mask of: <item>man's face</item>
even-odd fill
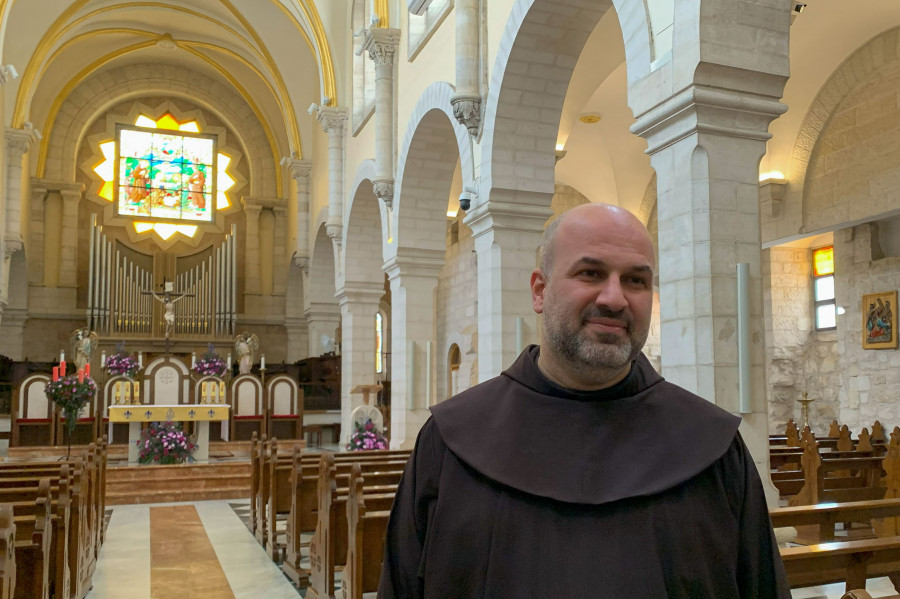
[[[648,235],[636,221],[598,217],[596,212],[583,217],[571,215],[562,223],[553,243],[553,260],[549,281],[539,269],[532,275],[532,292],[535,311],[544,315],[545,352],[550,352],[557,363],[576,372],[599,368],[615,370],[625,369],[641,350],[647,338],[652,308],[653,247]]]

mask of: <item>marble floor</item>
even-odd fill
[[[227,501],[209,501],[177,504],[115,506],[111,511],[107,533],[87,599],[258,599],[296,599],[300,595],[278,568],[267,556]]]

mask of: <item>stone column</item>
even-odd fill
[[[405,252],[401,249],[397,256],[390,259],[384,266],[390,281],[391,293],[391,447],[412,447],[419,431],[429,415],[429,405],[434,402],[435,384],[434,378],[436,349],[435,344],[435,316],[434,291],[438,282],[438,276],[444,260],[444,252],[417,250]],[[428,343],[432,346],[430,366],[428,362]]]
[[[326,232],[339,248],[342,236],[343,214],[344,147],[344,132],[348,114],[346,109],[313,105],[310,110],[315,112],[316,119],[328,135],[329,153],[329,208],[326,223]]]
[[[480,25],[478,0],[457,0],[455,7],[456,21],[455,25],[456,45],[456,92],[451,99],[455,118],[466,128],[471,136],[477,137],[481,126],[481,108],[482,102],[480,90]]]
[[[245,202],[244,210],[245,218],[245,252],[243,258],[245,266],[244,270],[245,274],[244,288],[245,294],[261,294],[261,286],[258,266],[260,262],[259,233],[259,218],[262,206],[251,198],[244,198]]]
[[[82,183],[72,183],[70,184],[58,184],[54,186],[60,193],[63,205],[61,253],[59,259],[60,268],[59,281],[60,287],[77,288],[78,217],[79,204],[81,200],[84,187]]]
[[[362,396],[358,394],[351,394],[351,390],[360,384],[375,384],[375,318],[384,289],[382,284],[358,284],[347,284],[336,293],[340,307],[342,332],[341,349],[341,445],[347,444],[352,431],[350,417],[353,409],[362,404]]]
[[[275,232],[273,252],[273,264],[274,268],[273,275],[273,295],[278,296],[284,296],[286,292],[288,268],[290,263],[287,243],[289,240],[289,233],[287,225],[287,210],[284,202],[279,202],[271,207],[275,220]]]
[[[373,183],[374,194],[383,201],[388,208],[392,207],[394,183],[394,133],[395,129],[394,114],[394,57],[399,41],[400,31],[396,29],[382,28],[373,25],[368,28],[363,47],[375,64],[375,177]]]
[[[756,72],[760,80],[756,93],[694,85],[639,117],[631,130],[646,138],[658,186],[660,312],[663,373],[667,379],[734,413],[739,413],[738,387],[736,263],[748,263],[751,282],[750,306],[752,390],[750,411],[743,414],[742,433],[766,482],[768,469],[768,432],[765,381],[758,176],[758,162],[766,150],[768,124],[787,109],[778,101],[784,81]],[[737,82],[748,75],[733,73]]]
[[[2,217],[4,222],[2,231],[4,251],[10,253],[23,249],[23,240],[21,232],[22,178],[23,159],[33,143],[41,138],[41,134],[28,123],[24,129],[7,128],[5,132],[6,152],[6,199]]]
[[[336,344],[343,341],[335,337],[336,331],[341,322],[341,309],[338,303],[311,302],[309,306],[304,312],[306,322],[308,330],[308,356],[319,356],[326,352],[322,342],[323,335],[327,335]]]
[[[293,263],[303,269],[308,268],[309,256],[309,207],[310,177],[312,166],[312,161],[284,157],[281,162],[282,165],[287,166],[292,177],[296,183],[297,226],[297,234],[296,243],[293,254]]]
[[[546,194],[546,205],[532,205],[502,201],[505,191],[492,190],[490,200],[469,211],[463,222],[472,229],[477,258],[478,318],[478,381],[482,382],[496,375],[511,365],[519,353],[520,348],[516,347],[516,318],[523,318],[525,326],[525,344],[537,343],[536,316],[531,305],[530,276],[536,265],[536,253],[546,221],[553,213],[549,208],[552,194]]]

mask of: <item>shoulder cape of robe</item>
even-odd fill
[[[395,500],[388,529],[379,598],[522,597],[719,597],[790,598],[773,534],[757,470],[737,431],[740,419],[699,397],[663,380],[640,354],[627,378],[611,388],[589,393],[563,389],[543,377],[536,364],[539,348],[533,345],[504,373],[432,408],[433,415],[421,431]]]

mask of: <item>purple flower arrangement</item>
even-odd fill
[[[124,375],[130,378],[136,374],[140,368],[138,361],[132,356],[124,352],[124,350],[121,350],[116,353],[109,356],[106,360],[104,368],[110,376]]]
[[[137,443],[139,450],[138,462],[142,464],[177,464],[193,460],[192,454],[196,447],[185,434],[180,423],[170,422],[153,422],[144,431],[141,438]]]
[[[86,377],[82,374],[78,375],[63,376],[49,383],[45,389],[46,396],[60,407],[63,412],[69,434],[73,433],[79,414],[83,408],[98,391],[98,387],[92,378]]]
[[[347,447],[348,451],[375,450],[383,450],[388,449],[388,441],[376,428],[371,419],[367,419],[364,425],[356,421],[354,434],[351,437]]]
[[[214,376],[219,377],[223,375],[227,367],[225,361],[215,352],[212,344],[210,344],[207,351],[203,355],[200,360],[197,361],[193,367],[193,372],[202,376]]]

